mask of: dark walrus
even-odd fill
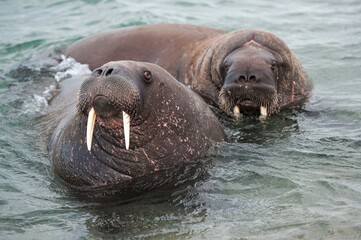
[[[171,178],[172,169],[196,162],[203,156],[215,141],[220,141],[224,139],[223,131],[216,117],[205,102],[187,87],[175,80],[170,74],[156,64],[127,61],[119,62],[110,62],[97,69],[83,82],[72,79],[65,80],[61,93],[52,101],[45,119],[40,125],[50,133],[48,148],[50,157],[56,174],[65,182],[76,188],[88,190],[111,188],[120,191],[143,191],[147,188],[154,187],[176,179]]]
[[[295,55],[281,39],[272,33],[258,30],[244,29],[228,32],[199,26],[172,24],[158,24],[132,27],[110,31],[86,38],[75,43],[67,48],[66,54],[74,58],[79,62],[88,64],[92,70],[109,61],[120,60],[132,60],[156,63],[168,71],[179,81],[189,86],[203,97],[208,103],[216,106],[231,116],[238,117],[242,115],[271,115],[284,108],[304,102],[312,91],[312,85],[300,62]]]

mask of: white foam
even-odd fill
[[[65,55],[61,55],[62,61],[57,65],[53,67],[52,66],[52,70],[56,72],[55,76],[54,77],[56,81],[56,84],[48,86],[42,94],[42,96],[48,101],[49,101],[57,95],[59,91],[59,82],[65,79],[78,76],[90,75],[91,74],[91,70],[90,70],[88,65],[86,64],[82,64],[78,62],[74,59],[70,57],[66,57]]]
[[[58,94],[59,90],[59,88],[57,84],[56,85],[52,84],[50,86],[46,87],[42,94],[42,98],[43,97],[48,101],[49,101]]]
[[[23,113],[29,114],[30,113],[38,113],[44,111],[48,105],[49,101],[55,97],[59,92],[59,82],[63,80],[71,77],[82,76],[91,74],[91,70],[89,69],[88,65],[77,62],[72,58],[67,57],[62,54],[62,61],[57,65],[50,69],[56,72],[54,77],[56,81],[45,88],[45,90],[40,94],[36,94],[32,95],[30,99],[24,101],[23,108],[24,109]]]
[[[58,82],[64,79],[69,78],[74,76],[78,76],[87,75],[91,74],[91,70],[90,70],[88,65],[86,64],[82,64],[73,59],[73,58],[62,55],[62,61],[56,66],[52,68],[52,69],[56,71],[55,78]]]
[[[34,94],[35,95],[32,95],[31,99],[24,101],[23,109],[24,109],[23,113],[26,114],[30,114],[42,112],[48,106],[48,102],[46,98],[45,97]]]

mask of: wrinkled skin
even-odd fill
[[[276,53],[271,51],[252,41],[243,46],[234,50],[225,58],[224,62],[225,80],[219,96],[219,104],[221,109],[225,112],[231,115],[234,114],[233,111],[236,106],[239,108],[240,113],[248,115],[257,115],[260,111],[260,107],[263,106],[269,111],[266,115],[276,113],[279,109],[277,95],[277,81],[279,78],[277,70],[279,66],[281,66],[283,62],[282,58]]]
[[[86,38],[75,43],[67,48],[66,54],[74,58],[79,62],[88,64],[93,69],[100,66],[108,61],[128,59],[156,63],[168,71],[179,81],[189,86],[209,103],[219,108],[229,115],[237,118],[242,115],[271,115],[290,106],[303,103],[311,93],[312,85],[300,62],[295,55],[280,38],[270,32],[248,29],[242,29],[227,33],[220,30],[190,25],[170,24],[160,24],[156,25],[148,25],[110,31]]]
[[[172,169],[196,162],[204,155],[215,142],[224,140],[224,134],[218,121],[206,103],[188,88],[177,81],[163,69],[153,64],[128,61],[108,63],[101,67],[94,70],[91,76],[82,83],[76,81],[64,82],[61,94],[53,100],[46,118],[42,125],[48,128],[47,132],[52,133],[49,139],[48,149],[55,172],[59,178],[73,187],[85,190],[110,188],[125,192],[130,191],[141,192],[151,188],[158,187],[166,182],[177,181],[176,176],[171,177]],[[92,107],[96,114],[91,149],[87,150],[87,139],[86,135],[88,115]],[[125,146],[124,125],[122,115],[123,111],[130,116],[130,144],[128,151]]]

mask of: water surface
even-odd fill
[[[181,1],[158,0],[146,1],[86,0],[80,1],[40,0],[18,1],[2,0],[0,4],[0,226],[0,239],[119,239],[123,238],[180,239],[361,239],[361,77],[361,4],[359,0],[338,1],[334,0],[278,1],[254,0],[237,1],[233,0]],[[110,29],[149,23],[188,23],[230,30],[241,28],[257,28],[277,33],[296,53],[315,84],[313,96],[302,110],[286,112],[262,122],[246,119],[237,123],[225,122],[225,130],[230,140],[221,144],[204,179],[183,189],[176,189],[170,192],[149,194],[125,202],[115,200],[104,204],[78,199],[54,178],[43,144],[34,128],[35,122],[45,108],[50,86],[55,83],[55,75],[60,69],[52,70],[44,66],[53,64],[40,55],[86,36]]]

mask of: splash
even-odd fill
[[[60,91],[61,91],[59,83],[64,80],[72,77],[88,75],[92,72],[91,71],[88,66],[88,65],[77,62],[72,58],[67,57],[61,54],[62,61],[57,65],[50,68],[49,70],[54,73],[54,79],[49,85],[45,86],[45,90],[40,93],[35,93],[31,95],[30,99],[25,100],[23,104],[23,113],[27,114],[36,113],[43,113],[46,108],[47,108],[48,104],[53,98],[57,96]]]
[[[46,98],[42,96],[34,94],[34,95],[31,96],[31,98],[25,101],[24,102],[23,106],[23,110],[21,113],[21,114],[30,115],[34,113],[42,113],[44,109],[48,106],[48,102]]]
[[[91,74],[91,70],[90,70],[88,65],[86,64],[82,64],[73,59],[73,58],[62,55],[62,57],[61,55],[62,60],[58,65],[52,68],[56,72],[55,77],[58,83],[59,82],[65,79],[75,76],[87,75]]]
[[[91,74],[91,70],[89,68],[87,64],[82,64],[73,59],[74,58],[66,57],[65,55],[61,55],[62,61],[57,65],[50,69],[57,73],[55,73],[54,77],[56,81],[55,84],[52,84],[46,88],[42,95],[48,102],[52,99],[58,94],[60,89],[59,84],[59,82],[72,77],[88,75]]]

